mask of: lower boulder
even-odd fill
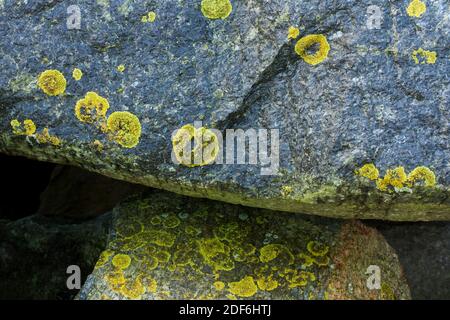
[[[112,228],[107,248],[100,256],[93,272],[87,279],[78,297],[83,299],[410,299],[410,294],[397,255],[377,231],[356,221],[337,220],[250,208],[202,199],[195,199],[162,192],[131,198],[114,209]]]

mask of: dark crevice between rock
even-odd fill
[[[446,222],[427,222],[415,223],[409,222],[401,223],[393,222],[373,221],[365,223],[377,228],[381,232],[388,242],[396,251],[405,273],[406,278],[410,287],[412,299],[450,299],[450,223]]]
[[[68,275],[66,271],[70,265],[80,266],[82,284],[92,271],[101,252],[106,246],[111,219],[111,211],[116,205],[127,197],[149,188],[115,180],[74,167],[62,166],[15,157],[0,155],[0,162],[3,173],[2,200],[0,204],[0,280],[0,299],[73,299],[79,290],[69,290],[66,285]]]
[[[242,104],[239,108],[232,112],[223,120],[217,123],[217,128],[222,131],[232,128],[239,120],[243,118],[246,112],[260,99],[262,99],[261,93],[264,92],[265,85],[269,83],[279,74],[287,70],[289,64],[298,63],[298,58],[291,44],[285,44],[280,49],[277,55],[269,66],[264,70],[259,78],[245,97]]]
[[[0,219],[16,220],[36,213],[40,205],[40,195],[47,186],[51,175],[56,166],[54,164],[36,161],[21,157],[13,157],[0,154],[0,166],[2,173],[2,201],[0,201]]]

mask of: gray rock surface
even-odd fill
[[[100,256],[93,272],[86,281],[79,295],[79,299],[250,299],[410,299],[409,290],[396,254],[376,230],[356,221],[328,219],[245,207],[207,200],[189,198],[161,192],[134,197],[117,206],[113,212],[113,223],[107,248]],[[375,265],[381,269],[380,289],[369,288],[367,284],[370,274],[366,274],[368,267]],[[272,217],[275,213],[280,217],[274,224]]]
[[[67,29],[69,0],[0,1],[0,151],[60,163],[75,165],[113,177],[188,195],[271,209],[337,217],[375,218],[393,220],[442,220],[450,218],[449,76],[449,8],[446,0],[427,1],[427,10],[419,17],[408,16],[406,1],[377,1],[383,18],[380,29],[369,29],[367,9],[374,1],[252,1],[232,0],[233,12],[225,19],[212,20],[201,15],[200,1],[152,0],[82,0],[77,2],[81,12],[81,30]],[[191,168],[175,165],[171,160],[171,133],[182,126],[201,120],[206,127],[220,130],[257,128],[278,129],[280,134],[280,175],[261,176],[261,165],[213,165]],[[90,90],[109,100],[108,115],[116,111],[130,111],[139,118],[143,130],[138,145],[131,149],[122,148],[95,126],[80,122],[74,114],[75,104]],[[378,190],[374,182],[355,175],[355,170],[367,163],[375,163],[382,176],[389,170],[402,165],[408,173],[418,166],[427,166],[436,174],[437,184],[430,188],[421,187]],[[294,52],[295,40],[287,40],[289,26],[300,26],[300,37],[311,34],[324,34],[331,48],[326,60],[314,66],[307,63]],[[65,75],[67,86],[64,95],[48,96],[35,84],[42,71],[55,68]],[[13,134],[10,121],[34,120],[38,130],[28,137]],[[156,12],[155,22],[141,22],[142,17],[150,11]],[[83,77],[77,82],[71,77],[75,67],[83,70]],[[431,52],[429,56],[421,56],[419,48]]]

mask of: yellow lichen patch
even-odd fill
[[[285,279],[288,281],[290,289],[291,288],[307,286],[308,282],[312,282],[316,280],[316,278],[314,274],[310,272],[304,271],[300,271],[289,269],[284,271],[286,274]]]
[[[136,147],[139,141],[141,134],[141,125],[139,119],[133,114],[129,112],[114,112],[108,117],[107,122],[107,126],[108,132],[111,136],[114,141],[123,147],[128,148],[132,148]]]
[[[117,71],[121,73],[122,73],[124,72],[126,68],[125,65],[121,64],[122,65],[117,66]]]
[[[284,197],[286,197],[292,193],[293,192],[293,188],[290,186],[282,186],[281,188],[281,192]]]
[[[302,267],[309,267],[313,265],[314,261],[314,259],[308,255],[304,253],[300,253],[299,255],[298,253],[298,258]]]
[[[277,280],[274,280],[272,276],[268,276],[270,277],[261,277],[257,279],[257,284],[259,289],[265,291],[271,291],[275,289],[279,286],[279,284]]]
[[[432,187],[436,185],[436,177],[433,171],[426,167],[422,166],[416,168],[411,172],[409,174],[407,179],[407,183],[410,187],[419,181],[423,181],[427,187]]]
[[[356,174],[369,179],[372,180],[377,180],[379,177],[379,171],[374,164],[366,164],[363,166],[355,172]]]
[[[96,264],[95,267],[96,268],[98,268],[106,264],[108,261],[110,257],[113,253],[113,251],[109,250],[104,250],[100,255],[99,259]]]
[[[43,90],[43,92],[50,96],[56,96],[61,94],[65,92],[66,88],[66,80],[64,76],[60,71],[56,70],[47,70],[42,72],[39,77],[37,82],[39,87]]]
[[[404,187],[404,185],[407,180],[407,176],[403,166],[402,168],[401,166],[394,169],[388,169],[383,179],[378,179],[377,184],[377,188],[382,191],[387,191],[389,186],[391,186],[399,189]]]
[[[312,255],[317,257],[326,255],[328,253],[329,249],[329,247],[317,241],[310,241],[307,245],[307,249]]]
[[[205,262],[209,265],[216,271],[222,270],[227,271],[234,269],[234,264],[233,260],[229,256],[230,252],[230,248],[218,239],[216,238],[205,238],[197,241],[199,252],[203,258]]]
[[[163,264],[168,262],[170,260],[171,254],[169,252],[162,250],[161,250],[154,253],[154,257],[158,260],[158,262]]]
[[[201,10],[204,16],[210,19],[224,19],[228,17],[231,13],[232,11],[232,5],[230,1],[231,0],[202,0],[201,5]]]
[[[173,151],[175,156],[179,163],[189,167],[204,166],[213,163],[219,154],[219,143],[218,138],[214,132],[203,127],[197,128],[189,124],[180,128],[172,138]],[[194,143],[193,149],[191,146],[192,140]]]
[[[426,11],[426,4],[423,2],[419,0],[412,0],[408,6],[406,11],[409,16],[418,18],[423,15]]]
[[[225,287],[225,283],[221,281],[215,281],[217,282],[213,282],[215,283],[213,284],[216,290],[218,291],[222,291]]]
[[[229,288],[229,291],[234,295],[241,297],[251,297],[257,293],[258,289],[252,276],[246,276],[241,280],[237,282],[232,282],[228,284]]]
[[[290,28],[289,26],[288,33],[288,40],[293,39],[299,38],[298,37],[300,33],[300,32],[299,28],[291,26]]]
[[[163,227],[168,228],[174,228],[178,227],[181,222],[175,215],[170,215],[170,216],[163,220]]]
[[[147,292],[154,293],[157,291],[157,286],[158,288],[157,282],[155,279],[149,276],[142,276],[142,280],[141,281],[142,283],[145,287]]]
[[[76,68],[73,70],[72,77],[77,81],[81,80],[82,76],[83,76],[83,72],[78,68]]]
[[[36,126],[33,121],[29,119],[25,120],[24,119],[23,126],[17,119],[13,119],[10,123],[11,126],[14,134],[19,135],[23,135],[30,136],[36,133]]]
[[[148,271],[156,269],[158,266],[159,265],[158,258],[151,255],[147,255],[145,258],[145,261],[143,261],[142,266],[144,270]]]
[[[436,62],[437,58],[437,53],[433,51],[428,51],[421,48],[418,49],[413,51],[411,55],[412,59],[414,60],[415,64],[433,64]],[[419,59],[419,55],[421,58],[423,59]]]
[[[88,92],[84,98],[77,101],[75,108],[75,114],[78,119],[82,122],[89,123],[93,123],[100,120],[104,119],[107,112],[110,106],[108,100],[100,96],[94,92]]]
[[[264,263],[270,262],[276,258],[280,257],[281,255],[286,259],[288,264],[293,264],[295,259],[293,255],[290,250],[286,247],[282,245],[278,244],[270,244],[263,247],[259,250],[260,252],[260,261]]]
[[[325,36],[320,34],[312,34],[301,38],[295,46],[295,50],[298,55],[307,63],[312,65],[316,65],[324,61],[328,56],[330,50],[330,46]]]
[[[143,225],[139,222],[139,221],[135,220],[127,223],[119,223],[117,226],[117,234],[122,237],[126,238],[130,238],[142,232],[144,229]]]
[[[123,270],[128,268],[129,267],[131,263],[131,259],[129,255],[123,254],[118,254],[113,257],[112,262],[113,266],[115,266],[115,267]]]
[[[102,143],[98,140],[95,140],[92,144],[94,147],[98,152],[102,152],[104,147]]]
[[[110,272],[106,274],[105,274],[104,278],[107,283],[111,286],[113,287],[124,284],[126,281],[123,273],[121,270],[118,270]]]
[[[159,230],[153,229],[145,232],[145,235],[148,241],[148,242],[153,243],[159,246],[168,247],[172,247],[175,241],[176,237],[177,236],[173,234],[163,230]]]
[[[327,256],[318,256],[313,258],[313,263],[320,267],[324,267],[329,265],[330,262],[330,258]]]
[[[145,15],[141,17],[141,22],[146,23],[151,22],[149,23],[153,23],[156,19],[156,13],[152,11],[149,12]]]
[[[49,143],[57,147],[61,145],[62,142],[60,138],[57,137],[50,134],[48,128],[44,128],[41,133],[36,134],[36,138],[38,142],[42,144]]]
[[[137,277],[134,281],[129,281],[124,284],[121,288],[120,291],[123,295],[129,299],[140,299],[142,295],[147,291],[141,281],[141,277]]]

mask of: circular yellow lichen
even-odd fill
[[[271,261],[279,257],[282,253],[285,259],[287,259],[287,263],[290,264],[294,263],[294,257],[290,250],[286,246],[278,244],[268,244],[260,249],[260,261],[264,263],[266,263]]]
[[[45,93],[50,96],[56,96],[61,94],[65,92],[66,88],[66,80],[64,76],[60,71],[56,70],[46,70],[39,75],[38,81],[38,85],[43,91]]]
[[[288,282],[290,288],[301,287],[306,286],[310,281],[312,282],[316,280],[316,277],[313,273],[305,271],[290,270],[286,270],[287,274],[285,278]]]
[[[55,146],[60,146],[62,142],[58,137],[51,135],[50,136],[49,130],[48,128],[44,128],[41,133],[36,134],[36,138],[38,142],[42,144],[47,143],[49,143]]]
[[[394,169],[388,169],[383,179],[378,179],[377,182],[377,188],[382,191],[387,191],[389,186],[400,189],[404,187],[405,182],[407,182],[407,175],[406,175],[404,167],[401,167],[401,166]]]
[[[237,282],[232,282],[228,284],[229,286],[229,291],[233,294],[240,297],[251,297],[257,293],[258,289],[252,276],[246,276],[241,280]]]
[[[84,98],[77,101],[75,108],[75,114],[79,121],[87,123],[93,123],[99,120],[104,119],[107,112],[110,106],[108,100],[100,96],[95,92],[88,92]]]
[[[217,135],[212,131],[203,127],[197,128],[190,124],[184,126],[176,132],[172,139],[173,151],[176,158],[179,163],[188,167],[204,166],[213,163],[217,157],[220,149],[219,142]],[[193,148],[191,148],[192,140],[194,143]]]
[[[100,255],[99,259],[96,264],[95,267],[96,268],[98,268],[106,264],[108,261],[110,257],[113,253],[113,251],[109,250],[104,250]]]
[[[139,142],[139,139],[141,135],[141,125],[139,119],[133,114],[129,112],[114,112],[108,117],[107,122],[107,127],[108,131],[112,136],[113,140],[115,141],[123,147],[128,148],[132,148],[136,147]]]
[[[23,135],[30,136],[36,133],[36,126],[32,120],[28,119],[23,122],[23,127],[22,129],[22,125],[17,119],[13,119],[10,123],[11,126],[14,134],[19,135]]]
[[[279,285],[278,281],[274,280],[271,275],[268,277],[262,277],[257,279],[257,284],[259,289],[265,291],[271,291],[277,288]]]
[[[129,267],[131,263],[131,259],[129,255],[123,254],[118,254],[113,257],[112,262],[113,266],[123,270],[128,268]]]
[[[437,59],[437,53],[433,51],[428,51],[421,48],[418,49],[413,51],[411,55],[412,59],[414,60],[415,64],[435,64]],[[419,61],[419,57],[420,55],[421,59]]]
[[[426,4],[423,2],[419,0],[414,0],[408,5],[407,10],[407,14],[410,16],[419,18],[422,15],[426,12]]]
[[[151,11],[146,14],[147,15],[142,16],[141,21],[141,22],[146,23],[151,22],[149,23],[153,23],[156,19],[156,13],[152,11]]]
[[[314,261],[314,259],[308,255],[304,253],[299,253],[298,255],[298,259],[300,260],[302,267],[309,267],[313,265]]]
[[[82,76],[83,76],[83,72],[78,68],[75,68],[73,71],[72,75],[75,80],[77,81],[81,80]]]
[[[221,291],[223,290],[225,286],[224,282],[220,281],[215,281],[217,282],[213,282],[215,283],[213,284],[215,288],[217,291]]]
[[[300,32],[299,28],[291,26],[290,28],[289,26],[288,33],[288,39],[295,39],[299,36]]]
[[[361,169],[356,170],[356,174],[357,174],[363,177],[367,178],[371,180],[377,180],[379,177],[379,171],[374,164],[365,164],[365,165],[360,168]]]
[[[114,287],[118,285],[124,284],[126,281],[123,273],[120,269],[119,271],[115,271],[107,273],[104,277],[105,281],[109,284]]]
[[[125,69],[125,65],[121,64],[122,65],[117,66],[117,71],[121,73],[123,73],[124,72],[126,68]]]
[[[204,16],[210,19],[224,19],[228,17],[231,13],[232,11],[232,5],[230,1],[231,0],[202,0],[201,5],[201,10]]]
[[[312,34],[301,38],[295,46],[295,50],[298,55],[307,63],[312,65],[316,65],[324,61],[328,56],[330,50],[330,46],[325,36],[320,34]],[[315,53],[310,53],[310,50],[315,50]],[[316,46],[320,46],[317,49]]]
[[[312,255],[317,257],[319,256],[323,256],[327,254],[329,250],[329,247],[317,241],[310,241],[307,245],[307,249]]]
[[[416,182],[421,180],[425,182],[425,186],[430,187],[432,187],[436,185],[436,177],[433,171],[426,167],[422,166],[416,168],[411,172],[410,172],[408,176],[407,181],[409,185],[414,185]]]
[[[170,215],[170,216],[166,218],[163,222],[163,227],[168,228],[170,229],[175,228],[179,226],[181,222],[179,218],[174,215]]]
[[[142,295],[146,292],[146,289],[142,283],[140,277],[138,277],[133,281],[129,281],[122,286],[120,290],[120,291],[123,295],[129,299],[140,299]]]

